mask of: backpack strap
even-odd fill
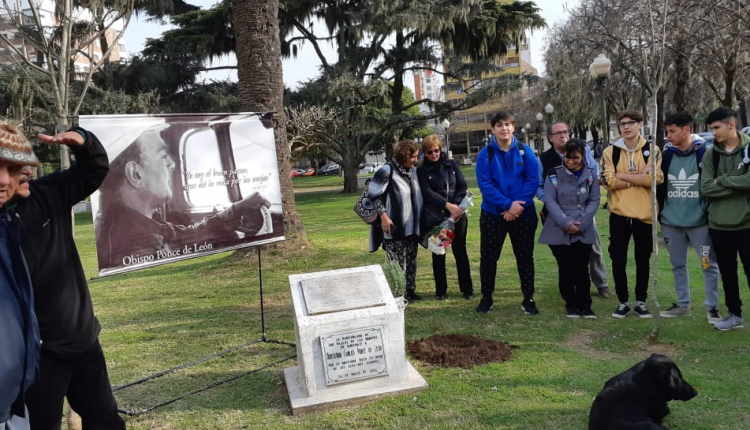
[[[625,150],[619,147],[615,147],[617,151],[613,150],[612,157],[614,168],[614,172],[617,173],[617,166],[619,163],[620,157],[620,153]],[[651,145],[644,145],[641,150],[645,163],[648,164],[650,154],[649,147]]]

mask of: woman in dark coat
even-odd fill
[[[456,162],[441,151],[441,143],[438,136],[434,134],[425,138],[422,143],[422,150],[424,154],[423,164],[417,169],[420,187],[424,202],[424,206],[421,220],[422,234],[427,235],[435,227],[450,217],[455,221],[455,237],[451,243],[451,247],[456,263],[460,291],[465,299],[469,300],[473,298],[474,294],[469,261],[466,248],[466,239],[468,222],[463,210],[459,205],[467,193],[467,184]],[[447,291],[446,256],[432,253],[433,276],[435,280],[436,296],[437,300],[445,300]]]

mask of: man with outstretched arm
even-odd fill
[[[98,188],[108,173],[109,163],[105,150],[94,134],[78,128],[53,136],[39,135],[41,141],[55,145],[68,144],[77,162],[69,169],[29,182],[28,190],[23,190],[17,195],[15,211],[23,227],[23,250],[29,265],[34,291],[35,305],[42,341],[42,354],[40,362],[40,379],[28,390],[27,399],[32,430],[60,430],[63,410],[63,399],[67,398],[72,409],[81,416],[83,428],[87,430],[121,430],[126,428],[124,420],[120,417],[108,376],[104,355],[98,339],[101,327],[95,316],[87,282],[73,236],[72,225],[72,206],[84,199]]]

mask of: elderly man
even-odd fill
[[[106,363],[98,338],[101,327],[95,317],[86,279],[73,237],[71,213],[73,205],[84,199],[97,189],[107,174],[109,165],[106,152],[93,133],[78,128],[53,136],[39,135],[40,140],[48,143],[69,145],[77,161],[71,169],[28,182],[28,178],[24,178],[18,191],[15,210],[24,229],[23,251],[29,264],[34,290],[35,305],[42,341],[42,356],[40,362],[40,379],[28,390],[28,403],[32,430],[57,430],[61,426],[63,398],[67,399],[73,410],[80,415],[84,429],[125,429],[125,422],[119,415],[108,377]]]
[[[26,165],[38,165],[38,161],[32,150],[32,146],[21,133],[11,124],[3,122],[0,125],[0,339],[2,343],[0,350],[0,430],[20,430],[29,428],[28,413],[25,409],[25,392],[33,382],[37,374],[40,342],[37,322],[35,317],[33,295],[30,276],[21,248],[22,229],[10,209],[10,201],[14,196],[19,186],[22,167]]]
[[[549,126],[547,133],[548,139],[552,147],[540,155],[540,182],[536,197],[543,202],[544,192],[544,184],[549,172],[556,167],[562,165],[563,155],[563,149],[566,143],[570,138],[570,133],[567,124],[563,122],[555,122]],[[589,268],[591,279],[598,291],[599,296],[603,298],[610,298],[611,294],[608,287],[607,274],[607,270],[605,264],[599,235],[596,229],[596,223],[594,223],[594,228],[596,232],[596,243],[592,245],[592,251],[589,257]],[[593,169],[595,174],[599,177],[599,166],[590,150],[587,147],[584,161],[587,166]],[[542,223],[546,214],[546,207],[542,208]]]

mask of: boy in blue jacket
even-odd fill
[[[492,116],[491,123],[493,135],[488,145],[479,152],[476,164],[476,174],[479,188],[482,194],[480,225],[480,273],[482,298],[476,310],[479,313],[487,313],[492,308],[497,264],[506,236],[509,235],[514,252],[524,298],[520,308],[527,314],[534,315],[539,313],[533,298],[535,290],[534,283],[534,262],[533,258],[535,233],[538,221],[533,199],[539,184],[538,162],[532,150],[514,137],[514,118],[509,112],[501,111]]]

